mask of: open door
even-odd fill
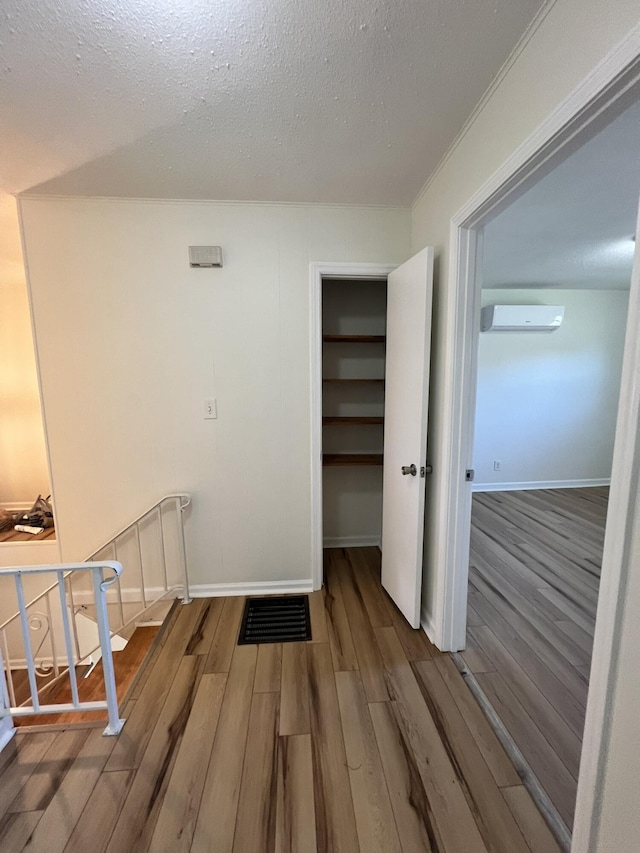
[[[382,549],[382,584],[410,624],[417,629],[420,625],[425,499],[427,422],[428,406],[433,263],[433,248],[423,250],[388,275],[386,347]]]

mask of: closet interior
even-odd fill
[[[324,279],[322,289],[323,371],[323,531],[325,548],[380,544],[382,521],[382,495],[386,305],[386,279]]]

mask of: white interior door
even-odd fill
[[[432,294],[433,248],[426,248],[389,274],[387,297],[386,365],[383,488],[382,560],[382,584],[413,628],[420,626],[425,498],[425,481]]]

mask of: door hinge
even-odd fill
[[[474,481],[475,473],[474,469],[466,469],[465,476],[465,481],[468,482],[472,482]]]

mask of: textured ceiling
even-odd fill
[[[626,289],[630,287],[631,272],[640,188],[640,104],[635,104],[528,191],[486,226],[484,237],[483,287]]]
[[[140,197],[282,200],[405,205],[411,202],[541,5],[543,0],[324,0],[2,0],[0,20],[0,191]]]

